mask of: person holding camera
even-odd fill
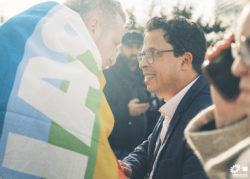
[[[190,122],[185,130],[185,136],[189,144],[201,161],[208,176],[213,179],[230,178],[250,178],[250,171],[250,113],[250,29],[250,3],[248,2],[246,7],[244,8],[235,37],[235,44],[231,44],[231,48],[234,59],[231,69],[234,76],[239,77],[239,83],[237,87],[239,88],[239,95],[229,97],[226,93],[231,89],[223,90],[216,81],[221,77],[214,78],[209,74],[209,78],[212,83],[211,89],[212,97],[214,104],[199,114]],[[217,64],[222,59],[216,58],[221,56],[225,48],[229,48],[232,40],[231,38],[227,38],[223,42],[216,45],[215,49],[208,57],[212,55]],[[223,80],[232,83],[229,77]],[[206,66],[205,71],[210,67]]]
[[[116,64],[104,70],[104,74],[106,79],[106,84],[104,88],[104,92],[108,102],[114,115],[115,121],[114,129],[109,138],[110,143],[112,148],[118,159],[122,159],[124,157],[129,153],[139,144],[144,140],[147,130],[147,119],[146,112],[150,106],[150,94],[147,90],[144,81],[142,72],[139,68],[137,57],[137,53],[141,50],[143,43],[143,36],[140,32],[134,31],[127,31],[123,36],[121,41],[120,52],[117,57]]]

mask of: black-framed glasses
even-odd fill
[[[241,36],[240,38],[240,42],[238,43],[234,43],[231,45],[232,49],[232,54],[235,60],[236,59],[237,59],[241,57],[242,60],[244,64],[248,67],[250,67],[250,37]]]
[[[145,52],[139,53],[138,52],[137,59],[139,63],[142,61],[143,57],[145,57],[145,58],[149,64],[152,64],[154,61],[155,57],[159,56],[161,53],[166,52],[173,52],[174,50],[173,49],[169,50],[150,50]]]

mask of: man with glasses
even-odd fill
[[[201,161],[208,176],[213,179],[228,178],[250,178],[250,116],[250,39],[250,3],[248,3],[242,14],[235,38],[236,42],[232,49],[234,58],[234,62],[232,66],[232,72],[235,76],[240,77],[240,94],[235,100],[227,101],[223,99],[213,86],[211,87],[212,98],[215,105],[205,110],[194,119],[190,123],[185,130],[185,135],[188,140],[188,142],[195,152]]]
[[[138,56],[140,61],[139,66],[143,70],[144,78],[148,90],[163,98],[166,103],[160,108],[161,116],[152,133],[149,138],[140,145],[122,161],[120,161],[126,175],[132,179],[138,178],[165,179],[176,179],[183,178],[196,179],[207,178],[198,159],[187,145],[183,135],[186,126],[190,119],[204,108],[211,104],[209,85],[201,74],[201,65],[204,59],[206,48],[206,41],[203,32],[197,24],[183,17],[178,17],[168,20],[164,18],[154,17],[147,23],[146,30],[142,52]]]

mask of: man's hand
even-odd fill
[[[130,100],[128,104],[128,106],[129,112],[131,116],[138,116],[145,112],[149,107],[149,103],[139,103],[138,105],[139,99],[135,98],[135,99]]]
[[[132,174],[132,170],[130,166],[120,160],[118,160],[124,172],[126,177],[130,178]]]
[[[215,115],[216,125],[217,127],[221,127],[229,124],[235,122],[240,119],[246,114],[243,104],[239,103],[239,102],[237,99],[233,101],[228,101],[223,99],[213,86],[211,86],[211,91],[213,103],[215,104]]]

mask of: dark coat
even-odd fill
[[[114,128],[109,139],[110,144],[113,149],[126,151],[130,152],[145,139],[147,128],[147,118],[145,113],[139,116],[132,117],[129,113],[128,104],[131,99],[138,98],[141,102],[145,102],[149,101],[149,92],[147,92],[146,86],[144,82],[144,78],[142,73],[137,64],[137,68],[135,71],[131,71],[128,67],[127,59],[119,54],[115,65],[103,71],[106,79],[106,84],[104,88],[104,93],[106,97],[112,111],[114,115],[115,121]]]
[[[201,75],[198,80],[191,87],[183,98],[178,106],[174,115],[171,121],[165,138],[163,142],[162,146],[159,151],[159,156],[156,160],[156,166],[153,172],[152,179],[178,179],[182,178],[189,179],[195,179],[206,178],[206,176],[201,165],[199,161],[192,151],[188,146],[184,138],[184,130],[189,121],[200,111],[211,104],[210,92],[208,83]],[[150,172],[153,164],[152,160],[156,141],[160,131],[164,118],[161,116],[152,133],[147,140],[146,140],[140,145],[127,157],[123,161],[131,166],[132,170],[132,179],[143,179],[146,174]]]

